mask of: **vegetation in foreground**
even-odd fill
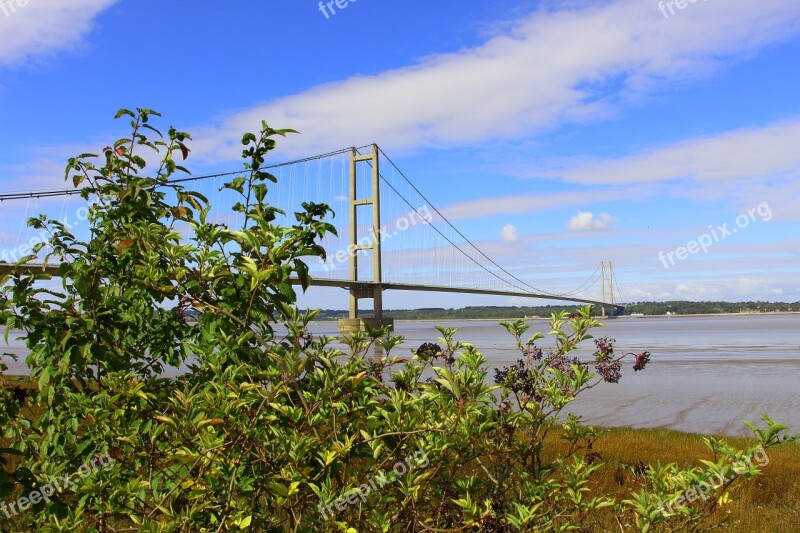
[[[610,495],[622,499],[631,488],[639,483],[647,464],[664,464],[675,463],[684,468],[691,467],[708,458],[708,449],[700,435],[660,429],[613,428],[607,431],[594,445],[595,458],[602,466],[589,486],[588,496]],[[769,463],[763,469],[763,475],[752,482],[741,484],[733,490],[733,499],[722,512],[721,517],[726,519],[725,530],[734,533],[795,533],[800,522],[800,443],[787,443],[780,448],[769,451]],[[568,446],[561,436],[560,427],[545,442],[547,456],[554,458],[567,451]],[[15,391],[30,391],[38,386],[27,378],[6,376],[5,387]],[[612,512],[599,517],[597,531],[620,530]],[[731,443],[739,448],[752,444],[752,440],[732,438]],[[31,420],[37,416],[37,411],[26,405],[27,415]],[[8,466],[11,470],[19,465],[19,458],[13,458]],[[16,519],[17,530],[22,531],[24,522]],[[5,444],[0,440],[0,448]]]
[[[581,424],[577,416],[558,421],[561,410],[591,387],[617,382],[628,360],[635,371],[644,370],[650,354],[617,354],[608,339],[593,339],[590,332],[598,325],[589,308],[553,316],[549,328],[557,346],[545,354],[522,320],[504,324],[521,354],[518,364],[498,371],[490,386],[484,359],[476,347],[458,342],[454,329],[440,328],[441,338],[403,357],[392,354],[401,340],[381,330],[350,336],[348,355],[328,347],[331,339],[314,337],[307,326],[317,313],[298,313],[291,277],[309,281],[305,258],[323,256],[319,241],[330,230],[327,205],[305,204],[291,228],[275,224],[277,211],[266,203],[269,183],[277,180],[261,168],[277,137],[290,132],[268,128],[243,137],[247,176],[225,185],[243,198],[235,208],[246,216],[241,230],[208,222],[208,200],[169,181],[181,168],[174,159],[188,157],[188,135],[171,128],[164,141],[149,122],[156,112],[122,110],[117,117],[130,117],[132,134],[106,150],[99,167],[90,153],[69,161],[66,176],[94,203],[90,211],[91,239],[82,243],[57,221],[34,219],[31,224],[52,231],[51,255],[64,262],[57,283],[42,274],[23,272],[0,279],[0,316],[8,329],[24,330],[35,390],[0,388],[0,421],[7,447],[0,449],[0,502],[16,512],[0,525],[3,530],[70,531],[521,531],[606,530],[611,523],[622,530],[663,531],[699,530],[729,523],[735,495],[767,465],[762,459],[788,440],[785,427],[766,418],[751,441],[730,444],[713,437],[702,438],[706,459],[692,464],[648,463],[642,442],[624,451],[638,457],[615,469],[615,485],[604,482],[603,471],[614,465],[614,449],[600,450],[616,436]],[[142,149],[159,152],[163,160],[153,176],[146,177]],[[192,356],[198,360],[179,378],[162,378],[164,366],[179,366]],[[574,358],[575,347],[594,340],[595,352],[587,361]],[[365,356],[374,344],[386,354],[378,360]],[[285,324],[288,334],[276,334],[277,323]],[[197,320],[186,320],[190,310],[200,311]]]

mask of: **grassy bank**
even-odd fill
[[[723,527],[724,531],[739,532],[795,532],[800,530],[800,444],[788,443],[769,451],[769,463],[764,467],[762,476],[748,480],[742,480],[731,488],[732,501],[718,512],[720,520],[727,519]],[[698,466],[701,460],[712,460],[710,452],[702,440],[702,435],[691,434],[662,429],[641,429],[619,428],[612,430],[596,442],[594,449],[604,466],[595,478],[593,492],[615,496],[618,500],[627,498],[630,491],[637,483],[637,470],[648,464],[665,463],[676,463],[682,467]],[[753,443],[744,439],[725,437],[726,441],[736,447],[743,447]],[[620,530],[612,516],[608,515],[608,521],[602,525],[605,531]],[[557,439],[553,439],[554,450],[559,446]]]

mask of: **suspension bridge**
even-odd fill
[[[620,314],[623,309],[611,263],[603,262],[582,285],[567,291],[545,290],[533,285],[523,271],[530,271],[530,266],[503,267],[487,252],[468,238],[450,221],[446,210],[439,210],[377,145],[346,149],[266,167],[279,181],[270,187],[266,201],[285,212],[285,220],[277,220],[290,226],[303,201],[330,205],[335,215],[329,221],[336,229],[337,235],[329,234],[321,241],[328,258],[308,263],[312,286],[341,288],[349,292],[349,315],[339,322],[340,332],[362,331],[367,323],[375,327],[393,326],[393,321],[383,314],[383,292],[389,290],[488,295],[538,299],[595,305],[603,313]],[[30,229],[26,223],[28,218],[44,213],[62,222],[78,236],[88,236],[87,204],[74,189],[0,194],[0,273],[36,271],[59,275],[59,263],[44,263],[44,249],[37,260],[16,264],[40,242],[47,242],[48,236]],[[221,186],[235,176],[247,176],[241,171],[183,178],[173,181],[208,198],[212,206],[208,221],[232,228],[243,227],[245,216],[232,210],[237,200],[234,192]],[[365,312],[359,307],[360,300],[372,300],[372,312]],[[598,282],[602,289],[595,293]]]

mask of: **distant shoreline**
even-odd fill
[[[624,304],[624,313],[619,317],[651,317],[688,316],[703,317],[743,315],[747,316],[766,315],[800,314],[800,301],[791,303],[785,302],[750,301],[740,302],[708,301],[684,301],[676,300],[660,302],[637,302]],[[578,307],[571,305],[516,305],[514,306],[469,306],[458,308],[434,307],[421,307],[414,309],[383,309],[384,316],[399,322],[416,321],[503,320],[512,320],[525,317],[536,317],[547,320],[553,313],[574,313]],[[334,320],[348,317],[348,311],[339,309],[321,309],[317,320]],[[595,313],[601,309],[595,305]],[[612,311],[607,305],[605,310]]]
[[[765,316],[788,315],[800,315],[800,311],[785,312],[781,311],[779,312],[749,313],[717,313],[695,314],[650,315],[637,316],[627,315],[612,316],[606,317],[596,317],[602,320],[632,319],[653,318],[688,318],[727,317],[737,316],[748,317]],[[441,318],[395,318],[395,323],[400,322],[404,323],[413,322],[439,322],[443,321],[454,322],[489,321],[511,321],[522,319],[529,321],[548,321],[551,317],[531,317],[465,318],[443,317]],[[317,321],[322,322],[336,322],[339,318],[325,318]]]
[[[716,313],[694,314],[684,314],[662,315],[646,315],[642,316],[622,315],[615,318],[661,318],[684,317],[704,317],[727,316],[748,316],[746,317],[761,316],[788,315],[796,315],[800,314],[800,311],[777,311],[775,312],[751,313]]]

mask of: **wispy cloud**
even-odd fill
[[[596,202],[607,202],[626,199],[633,197],[643,199],[659,194],[661,190],[659,187],[614,187],[600,190],[583,188],[555,193],[535,193],[479,199],[453,204],[441,210],[445,217],[453,221],[482,218],[504,214],[527,214],[561,209],[566,207],[583,206]]]
[[[800,5],[794,0],[774,0],[768,3],[737,0],[706,4],[682,15],[681,20],[667,24],[653,4],[632,0],[620,0],[579,7],[540,8],[508,30],[488,39],[483,45],[451,54],[432,56],[412,66],[314,87],[304,92],[271,101],[206,125],[197,132],[196,153],[210,161],[236,159],[241,132],[253,129],[264,118],[279,127],[292,127],[305,133],[284,145],[296,153],[311,153],[353,144],[377,141],[391,150],[472,145],[484,140],[518,139],[567,123],[604,117],[632,95],[652,93],[659,82],[707,75],[730,61],[800,32]]]
[[[31,0],[23,7],[18,7],[11,16],[0,18],[0,68],[16,67],[30,59],[77,46],[91,29],[95,17],[118,0]]]
[[[800,141],[800,118],[767,125],[763,127],[736,130],[685,140],[678,143],[614,159],[595,159],[559,169],[535,171],[530,175],[557,178],[574,183],[598,185],[607,184],[615,185],[688,179],[701,182],[714,182],[796,175],[800,166],[800,151],[797,146]]]

